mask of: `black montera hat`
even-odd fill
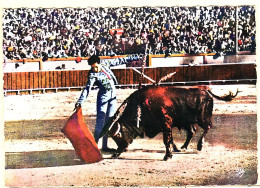
[[[91,65],[92,65],[97,62],[98,63],[100,63],[100,58],[96,55],[92,55],[88,60],[88,64]]]

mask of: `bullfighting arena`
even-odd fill
[[[213,120],[214,126],[207,135],[202,151],[198,152],[195,150],[199,135],[201,134],[200,129],[192,140],[188,150],[177,153],[173,153],[173,157],[167,161],[163,161],[165,150],[161,134],[154,139],[138,138],[129,146],[129,151],[125,152],[117,159],[111,159],[111,153],[102,152],[104,160],[93,164],[84,164],[78,159],[70,142],[60,131],[73,111],[74,105],[81,91],[69,92],[63,92],[29,95],[16,95],[4,97],[5,139],[5,182],[7,187],[46,187],[51,186],[55,187],[106,186],[163,186],[214,185],[256,185],[258,176],[257,171],[257,93],[256,85],[216,85],[211,87],[213,92],[218,95],[227,94],[229,90],[235,92],[237,88],[241,91],[233,101],[225,102],[214,99]],[[93,90],[82,108],[86,123],[91,131],[94,131],[95,120],[96,90]],[[118,107],[128,95],[132,93],[135,89],[117,89]],[[185,132],[174,129],[174,139],[178,147],[181,147],[186,137]],[[115,143],[109,138],[109,147],[116,148]]]

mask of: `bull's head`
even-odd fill
[[[126,99],[118,109],[114,116],[106,123],[100,135],[100,137],[104,136],[106,134],[111,137],[116,143],[118,147],[117,151],[114,157],[118,157],[128,146],[128,145],[132,143],[133,139],[137,137],[138,135],[142,135],[142,127],[140,126],[141,114],[141,107],[138,105],[136,100],[132,100]]]

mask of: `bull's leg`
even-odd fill
[[[165,161],[170,158],[172,157],[172,155],[170,151],[170,145],[172,141],[172,134],[171,129],[168,129],[164,131],[163,134],[163,139],[166,149],[166,153],[164,157],[164,159]]]
[[[173,136],[171,134],[171,142],[173,147],[173,151],[176,152],[180,152],[180,151],[175,144],[173,140]]]
[[[211,126],[210,125],[205,128],[203,133],[200,139],[199,140],[197,147],[197,150],[200,151],[202,150],[202,148],[206,134],[207,134]]]
[[[184,144],[181,148],[182,149],[187,149],[190,142],[196,131],[196,129],[194,125],[192,125],[188,126],[188,127],[186,131],[187,131],[187,135],[186,140]]]
[[[187,133],[187,135],[186,140],[184,144],[181,148],[182,149],[187,149],[187,148],[189,144],[191,139],[192,139],[193,135],[192,131],[188,130]]]
[[[198,124],[200,127],[204,129],[204,132],[199,140],[197,147],[197,150],[200,151],[202,150],[202,147],[205,137],[209,130],[212,126],[212,116],[213,104],[213,100],[212,98],[205,101],[204,107],[202,107],[202,110],[200,114],[202,116],[198,116],[199,123]]]

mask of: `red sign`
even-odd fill
[[[122,35],[124,33],[124,29],[110,29],[110,33],[112,36],[113,34],[114,36],[115,30],[117,35]]]

